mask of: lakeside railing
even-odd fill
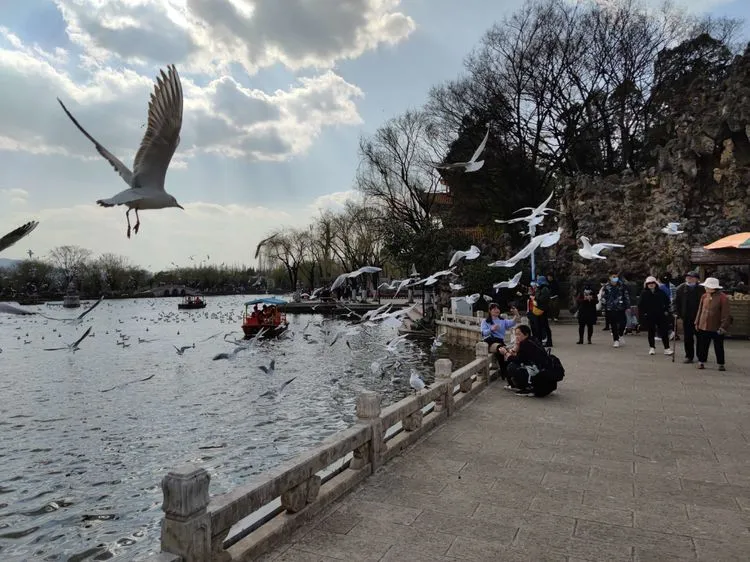
[[[161,531],[161,553],[146,558],[150,562],[223,562],[233,560],[250,560],[272,549],[298,528],[373,473],[376,469],[414,443],[481,392],[490,382],[490,359],[486,342],[478,342],[475,347],[475,360],[454,371],[450,359],[440,359],[435,362],[435,381],[431,387],[381,409],[380,393],[365,391],[356,398],[357,424],[324,440],[320,444],[228,493],[209,497],[210,476],[205,469],[192,464],[170,471],[162,480],[164,516]],[[247,518],[255,519],[249,526],[229,534],[233,527]]]

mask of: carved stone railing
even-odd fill
[[[272,470],[257,476],[249,483],[222,495],[209,497],[209,473],[204,469],[190,464],[166,474],[162,481],[164,518],[162,522],[161,552],[148,558],[148,562],[220,562],[252,559],[270,550],[303,524],[370,475],[373,471],[411,445],[482,391],[490,383],[490,359],[486,342],[478,342],[475,347],[476,359],[453,372],[450,359],[438,359],[435,364],[435,381],[429,388],[382,409],[380,394],[368,390],[357,397],[356,411],[358,423],[328,438],[314,448]],[[258,515],[248,527],[229,535],[233,527],[252,515]]]

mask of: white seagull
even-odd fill
[[[428,389],[430,388],[417,373],[414,369],[412,369],[410,375],[409,383],[411,388],[417,393],[426,388]]]
[[[451,275],[455,275],[454,271],[455,267],[451,267],[450,269],[446,270],[442,270],[432,274],[424,279],[417,281],[412,285],[424,284],[425,286],[429,286],[433,285],[437,282],[440,277]]]
[[[382,271],[382,268],[374,266],[364,266],[352,272],[343,273],[337,277],[332,285],[330,290],[334,290],[343,284],[347,278],[355,278],[364,273],[374,273]]]
[[[0,238],[0,252],[11,246],[30,233],[40,224],[36,221],[31,221],[17,228]]]
[[[522,276],[522,272],[518,272],[509,280],[500,282],[492,285],[495,290],[506,288],[507,289],[512,289],[516,287],[519,283]]]
[[[484,150],[489,137],[490,127],[488,123],[487,127],[487,131],[483,139],[469,161],[465,162],[452,163],[448,164],[435,165],[436,168],[441,169],[454,169],[463,168],[463,172],[475,172],[482,168],[484,160],[477,161],[477,159]]]
[[[604,243],[591,244],[589,240],[586,236],[581,236],[580,239],[584,247],[578,249],[578,253],[582,258],[590,260],[597,259],[605,260],[607,257],[599,255],[602,251],[614,248],[622,248],[625,246],[620,244]]]
[[[685,230],[679,230],[680,226],[680,222],[671,222],[661,229],[661,232],[667,235],[673,236],[683,234]]]
[[[183,209],[172,195],[166,193],[164,186],[166,173],[173,155],[179,143],[183,112],[183,95],[180,80],[175,67],[171,64],[166,75],[162,70],[150,99],[148,114],[148,126],[135,157],[132,171],[88,133],[77,121],[58,97],[58,101],[67,115],[84,135],[93,142],[100,155],[104,157],[127,184],[129,188],[110,198],[97,200],[97,204],[104,207],[123,205],[127,206],[126,217],[128,225],[127,234],[129,239],[131,231],[129,212],[135,209],[136,223],[133,229],[137,235],[140,224],[138,211],[175,207]]]
[[[462,259],[473,260],[479,257],[480,253],[480,249],[476,246],[472,245],[469,250],[465,251],[460,250],[455,252],[450,260],[449,267],[452,267]]]
[[[79,346],[82,341],[88,336],[91,331],[92,327],[90,326],[78,340],[71,344],[69,344],[65,347],[53,348],[45,348],[44,351],[49,351],[68,350],[72,352],[79,350]]]

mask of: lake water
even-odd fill
[[[435,357],[425,353],[424,344],[408,343],[388,359],[384,344],[397,335],[394,327],[361,328],[356,335],[343,335],[332,345],[328,344],[347,323],[340,320],[322,322],[321,315],[289,315],[291,327],[286,338],[263,343],[257,351],[241,351],[235,361],[212,361],[214,354],[231,351],[235,346],[222,338],[241,338],[240,322],[245,297],[209,297],[207,309],[177,312],[178,299],[105,300],[79,327],[35,317],[0,316],[0,560],[103,560],[119,557],[132,559],[158,547],[162,496],[159,482],[167,471],[189,461],[205,467],[211,474],[211,495],[226,491],[355,422],[355,397],[361,389],[382,391],[384,405],[408,395],[408,371],[413,367],[431,381]],[[90,325],[93,331],[76,352],[42,350],[74,342]],[[80,312],[42,306],[29,308],[52,316],[71,317]],[[259,396],[294,376],[298,377],[277,396]],[[442,346],[438,355],[458,357],[457,366],[472,358]],[[270,377],[257,367],[268,364],[275,358],[275,373]],[[400,363],[379,373],[372,362],[387,366],[398,359]],[[174,346],[196,345],[178,356]]]

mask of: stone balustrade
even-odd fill
[[[162,480],[164,518],[162,522],[161,552],[148,558],[148,562],[219,562],[254,559],[274,547],[327,506],[353,488],[383,464],[411,445],[482,391],[490,383],[490,359],[486,342],[478,342],[475,347],[476,359],[454,371],[450,359],[438,359],[435,364],[435,382],[428,388],[382,409],[379,393],[367,391],[358,395],[356,409],[358,423],[328,438],[318,445],[276,468],[253,478],[251,482],[222,495],[209,496],[209,473],[196,465],[186,465],[168,473]],[[230,534],[234,525],[255,514],[260,516],[248,527]]]

